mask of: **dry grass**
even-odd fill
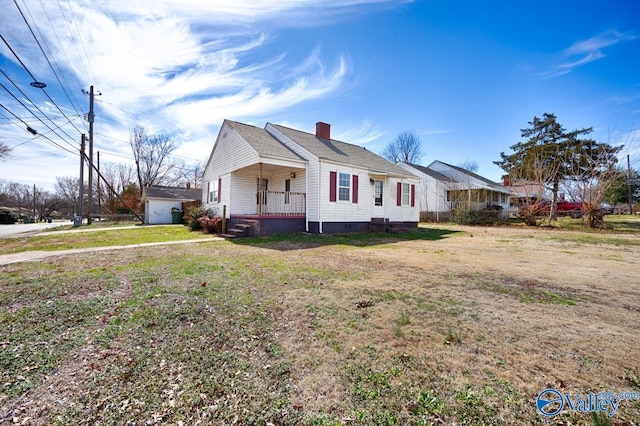
[[[535,408],[535,396],[546,387],[574,393],[640,390],[640,321],[639,239],[637,234],[590,234],[536,229],[437,227],[434,231],[407,236],[299,237],[212,243],[157,249],[141,249],[0,267],[1,362],[3,387],[0,396],[0,420],[29,424],[180,424],[236,423],[243,424],[545,424]],[[640,417],[640,402],[624,401],[613,419],[633,426]],[[589,415],[565,412],[552,420],[558,424],[592,424]],[[36,334],[29,331],[43,320],[50,323]]]

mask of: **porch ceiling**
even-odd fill
[[[303,165],[293,163],[291,164],[278,164],[262,163],[262,169],[263,173],[268,174],[274,173],[280,171],[284,169],[299,170],[305,170],[305,166]],[[256,163],[238,170],[235,172],[244,173],[258,174],[260,169],[260,164]]]

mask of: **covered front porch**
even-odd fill
[[[230,216],[275,217],[287,217],[298,216],[305,217],[307,208],[306,191],[306,168],[304,164],[274,164],[262,162],[238,170],[232,173],[231,180],[231,200]]]
[[[506,212],[509,206],[509,194],[485,188],[475,188],[473,189],[454,189],[446,191],[446,200],[451,212],[460,209],[465,209],[471,211],[480,211],[489,208],[499,208]]]

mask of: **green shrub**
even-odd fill
[[[211,216],[203,216],[198,219],[198,221],[202,230],[208,233],[212,233],[212,234],[221,232],[222,222],[222,218],[219,216],[209,217]]]
[[[202,230],[209,233],[217,233],[221,232],[221,218],[216,211],[210,209],[206,209],[202,206],[194,206],[187,209],[187,212],[184,217],[186,223],[192,231]]]
[[[207,210],[202,206],[193,206],[187,208],[187,212],[184,216],[185,223],[192,231],[201,230],[202,227],[199,221],[200,218],[207,216]]]
[[[500,210],[492,210],[486,209],[482,211],[474,211],[463,208],[454,211],[452,221],[457,224],[468,225],[490,225],[503,222]]]
[[[10,210],[5,208],[1,208],[0,211],[0,224],[13,224],[17,222],[18,218]]]

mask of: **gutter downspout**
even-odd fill
[[[436,222],[439,222],[439,183],[437,179],[436,180],[436,193],[435,191],[436,197]]]
[[[403,201],[403,193],[402,193],[404,186],[404,178],[401,177],[400,182],[401,182],[400,191],[401,191],[400,198],[401,202],[400,203],[400,222],[403,223],[404,221],[404,217],[403,212],[404,214]]]
[[[259,164],[259,168],[258,189],[258,215],[261,216],[262,214],[262,205],[263,199],[262,186],[262,182],[263,178],[262,177],[263,165],[261,161]]]
[[[323,234],[322,217],[322,208],[323,202],[321,187],[322,187],[321,183],[322,177],[322,160],[319,160],[319,165],[318,188],[318,214],[319,234]]]
[[[309,233],[309,219],[308,215],[309,211],[309,184],[308,186],[309,180],[309,173],[308,160],[305,164],[305,232]]]

